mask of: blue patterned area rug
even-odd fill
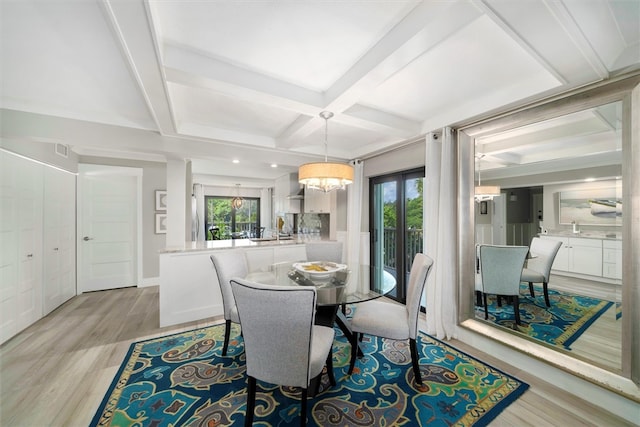
[[[365,337],[361,345],[365,355],[357,364],[352,376],[347,375],[351,346],[337,328],[333,351],[336,386],[331,387],[325,374],[320,393],[308,402],[308,426],[324,426],[485,426],[527,389],[528,385],[440,341],[423,334],[418,339],[423,386],[417,387],[414,382],[408,345],[402,342]],[[238,335],[239,329],[235,324],[227,356],[221,357],[224,327],[220,325],[134,343],[128,353],[92,421],[91,426],[224,426],[242,424],[245,417],[246,391],[245,359],[242,340]],[[262,426],[280,426],[299,425],[300,389],[275,386],[258,381],[255,422]]]
[[[542,287],[534,286],[534,298],[530,297],[528,284],[522,284],[521,289],[519,306],[522,325],[518,325],[518,331],[531,337],[570,351],[570,345],[578,339],[590,326],[615,303],[589,297],[569,294],[549,289],[550,308],[545,305]],[[513,306],[503,299],[501,307],[497,305],[495,296],[488,295],[488,320],[496,324],[510,329],[513,328],[514,320]],[[475,306],[476,317],[484,319],[484,307]]]

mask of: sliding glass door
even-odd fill
[[[374,282],[378,284],[385,272],[392,275],[396,278],[397,286],[388,296],[400,302],[404,303],[406,299],[406,287],[412,262],[415,254],[423,251],[423,192],[424,168],[372,178],[370,188],[371,214],[370,223],[371,227],[370,232],[372,243],[371,264],[373,268]]]
[[[234,206],[232,197],[210,196],[205,196],[205,233],[207,240],[238,238],[259,237],[260,211],[260,198],[243,198],[242,203],[238,206]]]

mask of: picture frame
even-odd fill
[[[480,214],[483,215],[487,215],[488,213],[488,205],[487,201],[481,201],[480,204]]]
[[[166,225],[167,218],[167,214],[165,213],[156,213],[155,216],[155,233],[158,234],[166,234],[167,232],[167,223]]]
[[[167,194],[166,190],[156,190],[155,193],[155,210],[158,211],[166,211],[167,209]]]
[[[610,187],[580,190],[563,191],[558,193],[559,217],[559,224],[566,225],[570,225],[574,222],[578,225],[617,226],[622,226],[622,207],[621,188]]]

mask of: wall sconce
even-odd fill
[[[512,202],[516,202],[517,200],[517,196],[514,192],[510,192],[509,200]]]

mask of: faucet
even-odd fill
[[[579,228],[578,230],[578,225],[575,221],[575,220],[571,222],[573,230],[571,231],[575,234],[579,234],[580,232]]]

